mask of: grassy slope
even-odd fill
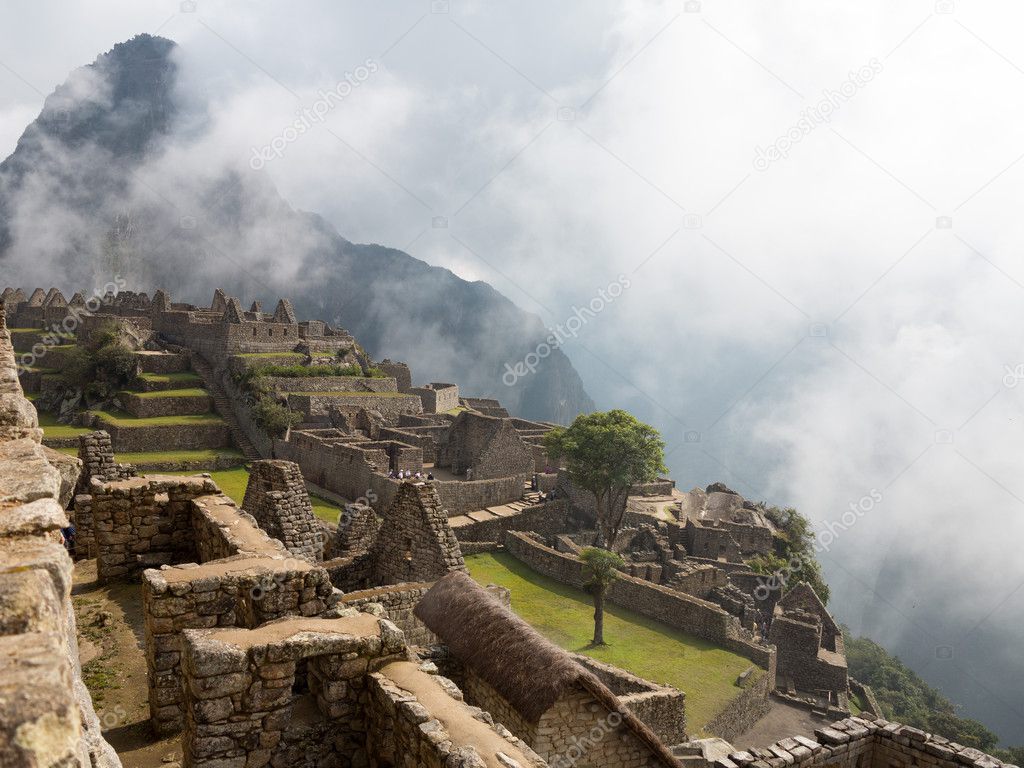
[[[624,608],[608,605],[605,619],[605,638],[610,645],[594,649],[587,647],[593,632],[593,610],[591,596],[538,574],[507,553],[488,553],[466,557],[466,562],[472,576],[482,584],[494,583],[511,589],[513,610],[553,642],[569,651],[580,652],[604,662],[618,666],[654,682],[668,683],[686,692],[687,732],[696,733],[740,691],[735,684],[737,676],[752,665],[749,660]]]
[[[231,468],[233,469],[213,471],[209,473],[223,493],[240,505],[243,501],[250,472],[244,467]],[[332,523],[337,523],[340,511],[340,507],[322,498],[310,495],[314,513],[322,520]],[[195,472],[176,472],[171,474],[189,475]]]
[[[145,373],[139,374],[139,378],[146,381],[165,383],[173,382],[183,384],[202,384],[202,380],[200,376],[193,372],[180,372],[176,373],[163,374],[153,373]]]

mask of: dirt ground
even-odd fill
[[[95,559],[76,562],[72,597],[76,613],[83,677],[90,692],[106,739],[115,749],[126,768],[174,768],[173,764],[181,762],[180,740],[178,736],[157,740],[150,729],[141,603],[141,586],[137,583],[103,585],[97,584]]]
[[[814,739],[814,729],[829,724],[829,720],[815,716],[810,711],[772,697],[772,707],[768,714],[763,717],[750,729],[731,743],[740,750],[754,747],[766,747],[784,738],[800,735]]]

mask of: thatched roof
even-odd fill
[[[465,573],[451,572],[436,582],[415,607],[415,615],[446,644],[457,659],[472,669],[514,707],[525,720],[534,724],[564,695],[576,688],[583,688],[610,711],[620,714],[624,726],[634,733],[664,765],[678,768],[679,763],[651,730],[623,706],[615,695],[594,675],[575,662],[567,652],[555,646],[497,600]]]

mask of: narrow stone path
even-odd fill
[[[232,407],[230,400],[212,368],[201,356],[194,352],[191,356],[191,365],[194,371],[203,379],[205,387],[212,397],[215,412],[227,423],[233,440],[246,459],[255,460],[263,458],[255,446],[249,439],[240,425]]]

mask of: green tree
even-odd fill
[[[618,575],[618,569],[625,563],[619,555],[609,550],[595,547],[589,547],[582,550],[580,556],[585,572],[588,576],[587,587],[593,595],[594,605],[594,631],[592,646],[598,646],[605,645],[603,633],[604,607],[604,601],[607,590]]]
[[[763,507],[764,515],[775,525],[777,530],[774,540],[774,553],[755,557],[748,561],[748,565],[757,573],[785,577],[784,590],[802,581],[806,581],[825,604],[829,603],[830,589],[824,577],[815,553],[815,537],[810,522],[794,508]]]
[[[664,472],[664,443],[656,429],[642,422],[623,410],[613,410],[578,416],[568,428],[555,428],[544,437],[544,445],[549,455],[565,460],[568,474],[574,485],[590,492],[595,496],[597,507],[597,547],[607,547],[613,542],[622,525],[629,490],[635,484],[654,480],[660,472]]]

